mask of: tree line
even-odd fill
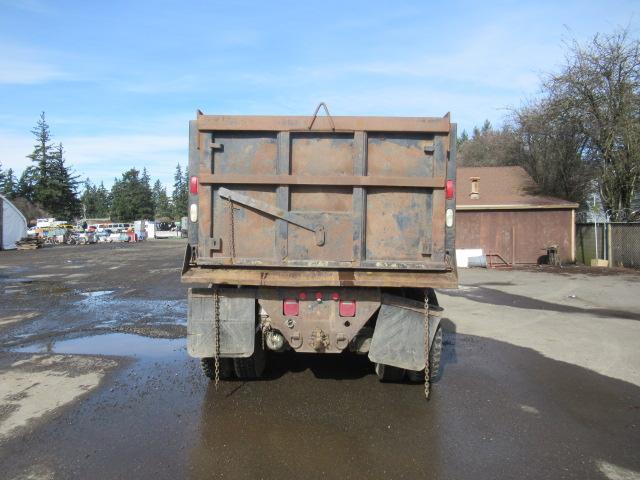
[[[158,179],[152,186],[150,177],[145,167],[142,171],[132,168],[123,173],[120,178],[115,178],[111,189],[107,189],[102,182],[97,186],[88,178],[82,183],[66,163],[65,154],[62,143],[53,143],[50,129],[43,111],[32,132],[35,139],[34,150],[27,156],[33,163],[24,170],[18,179],[12,168],[4,171],[0,162],[0,193],[14,202],[29,219],[41,216],[49,215],[60,219],[70,220],[82,218],[109,218],[120,221],[132,221],[136,219],[179,219],[187,214],[188,192],[188,171],[177,164],[174,176],[173,192],[169,196],[166,189]]]
[[[597,194],[604,210],[609,212],[614,220],[623,221],[630,219],[633,213],[633,203],[640,195],[640,41],[630,38],[628,30],[621,30],[606,35],[598,34],[585,44],[574,41],[568,45],[565,63],[559,70],[544,77],[539,96],[511,110],[501,129],[496,129],[487,121],[469,135],[463,131],[458,139],[460,164],[470,166],[519,165],[525,168],[539,186],[540,192],[585,204],[592,194]]]
[[[178,164],[175,169],[173,191],[169,196],[166,189],[158,179],[152,186],[150,177],[145,167],[141,172],[134,168],[124,172],[120,178],[116,178],[111,189],[105,188],[102,182],[98,185],[93,184],[88,177],[84,183],[85,188],[80,198],[85,210],[85,218],[109,218],[122,221],[131,221],[137,219],[149,219],[178,220],[187,215],[188,201],[188,171]]]

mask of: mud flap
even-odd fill
[[[219,304],[220,320],[220,357],[246,358],[253,354],[254,348],[256,313],[255,289],[220,288]],[[205,288],[189,288],[188,301],[187,346],[189,355],[198,358],[208,358],[214,356],[216,347],[215,316],[213,289]]]
[[[418,371],[425,368],[424,327],[424,305],[420,302],[413,300],[385,294],[382,298],[382,302],[379,312],[368,356],[372,362],[379,363],[405,369]],[[433,342],[437,328],[440,322],[439,316],[429,315],[429,346]]]

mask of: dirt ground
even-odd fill
[[[441,376],[428,403],[423,399],[421,385],[379,383],[366,357],[281,354],[272,356],[265,380],[254,382],[223,382],[217,392],[201,373],[197,362],[185,353],[186,289],[178,280],[185,242],[166,240],[131,245],[110,244],[0,253],[0,471],[6,479],[103,478],[266,478],[393,478],[477,479],[516,478],[547,479],[640,479],[640,273],[625,271],[605,274],[588,269],[460,270],[461,289],[439,291],[446,331]]]

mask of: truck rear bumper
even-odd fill
[[[458,283],[456,270],[426,271],[388,270],[359,270],[349,269],[337,270],[313,269],[257,268],[235,267],[193,267],[187,266],[182,275],[182,282],[190,284],[203,284],[290,287],[306,286],[331,287],[428,288],[457,288]]]

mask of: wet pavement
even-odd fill
[[[117,254],[104,247],[63,247],[58,251],[0,252],[0,323],[0,342],[0,383],[15,385],[13,393],[0,394],[0,426],[14,420],[20,411],[34,414],[29,421],[0,436],[0,470],[3,478],[194,478],[332,478],[539,479],[640,478],[640,388],[634,379],[640,360],[622,341],[606,344],[614,358],[626,353],[638,362],[628,370],[606,375],[608,365],[595,365],[567,349],[565,329],[572,328],[579,342],[582,328],[598,328],[603,322],[637,344],[638,307],[628,298],[613,305],[588,294],[589,306],[557,287],[538,291],[526,285],[540,280],[555,281],[559,273],[462,272],[461,279],[468,286],[459,292],[442,292],[440,298],[446,310],[442,371],[429,402],[425,402],[420,385],[380,384],[365,356],[272,355],[266,379],[256,382],[223,382],[217,391],[200,372],[198,363],[187,356],[184,341],[185,289],[176,281],[183,244],[176,242],[150,242]],[[78,392],[55,408],[41,412],[34,409],[29,375],[44,385],[53,378]],[[69,255],[80,265],[94,264],[95,276],[82,277],[48,266],[63,265]],[[559,330],[536,342],[525,339],[542,322],[552,322]],[[103,273],[118,263],[118,255],[126,256],[131,277]],[[618,291],[634,288],[638,276],[631,275],[610,286]],[[599,277],[572,279],[598,291],[609,286],[591,286]],[[43,273],[56,272],[45,281],[27,281]],[[587,356],[598,359],[608,357],[595,349]],[[1,291],[6,284],[25,293]],[[510,331],[499,322],[512,321]]]

